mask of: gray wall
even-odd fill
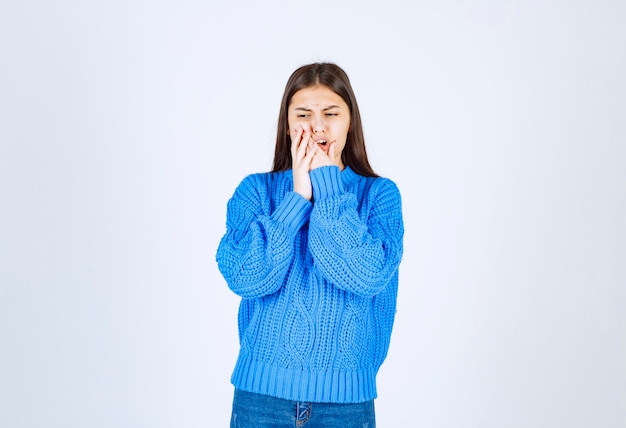
[[[135,1],[98,2],[13,2],[0,7],[0,427],[226,427],[232,394],[229,378],[238,350],[236,326],[237,298],[227,289],[213,258],[224,227],[226,201],[245,174],[270,169],[278,106],[286,79],[297,66],[316,60],[335,61],[347,70],[359,99],[371,161],[376,171],[395,180],[402,191],[406,226],[397,321],[389,356],[379,375],[378,421],[380,427],[569,427],[626,427],[626,83],[626,3],[619,1],[485,1],[295,2],[272,0],[267,2]]]

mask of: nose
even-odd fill
[[[312,128],[314,133],[316,134],[320,134],[324,133],[325,129],[325,124],[322,117],[320,115],[316,115],[314,119],[313,118]]]

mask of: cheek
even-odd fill
[[[337,127],[337,136],[344,140],[344,141],[347,140],[347,136],[349,131],[349,125],[347,124],[341,124],[341,125]]]

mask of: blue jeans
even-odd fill
[[[328,403],[316,403],[292,401],[244,391],[235,388],[230,428],[295,428],[299,427],[312,428],[375,428],[375,419],[374,400],[361,403],[348,404]]]

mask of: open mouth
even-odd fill
[[[328,144],[327,140],[321,139],[322,140],[317,140],[316,143],[320,145],[325,146]]]

